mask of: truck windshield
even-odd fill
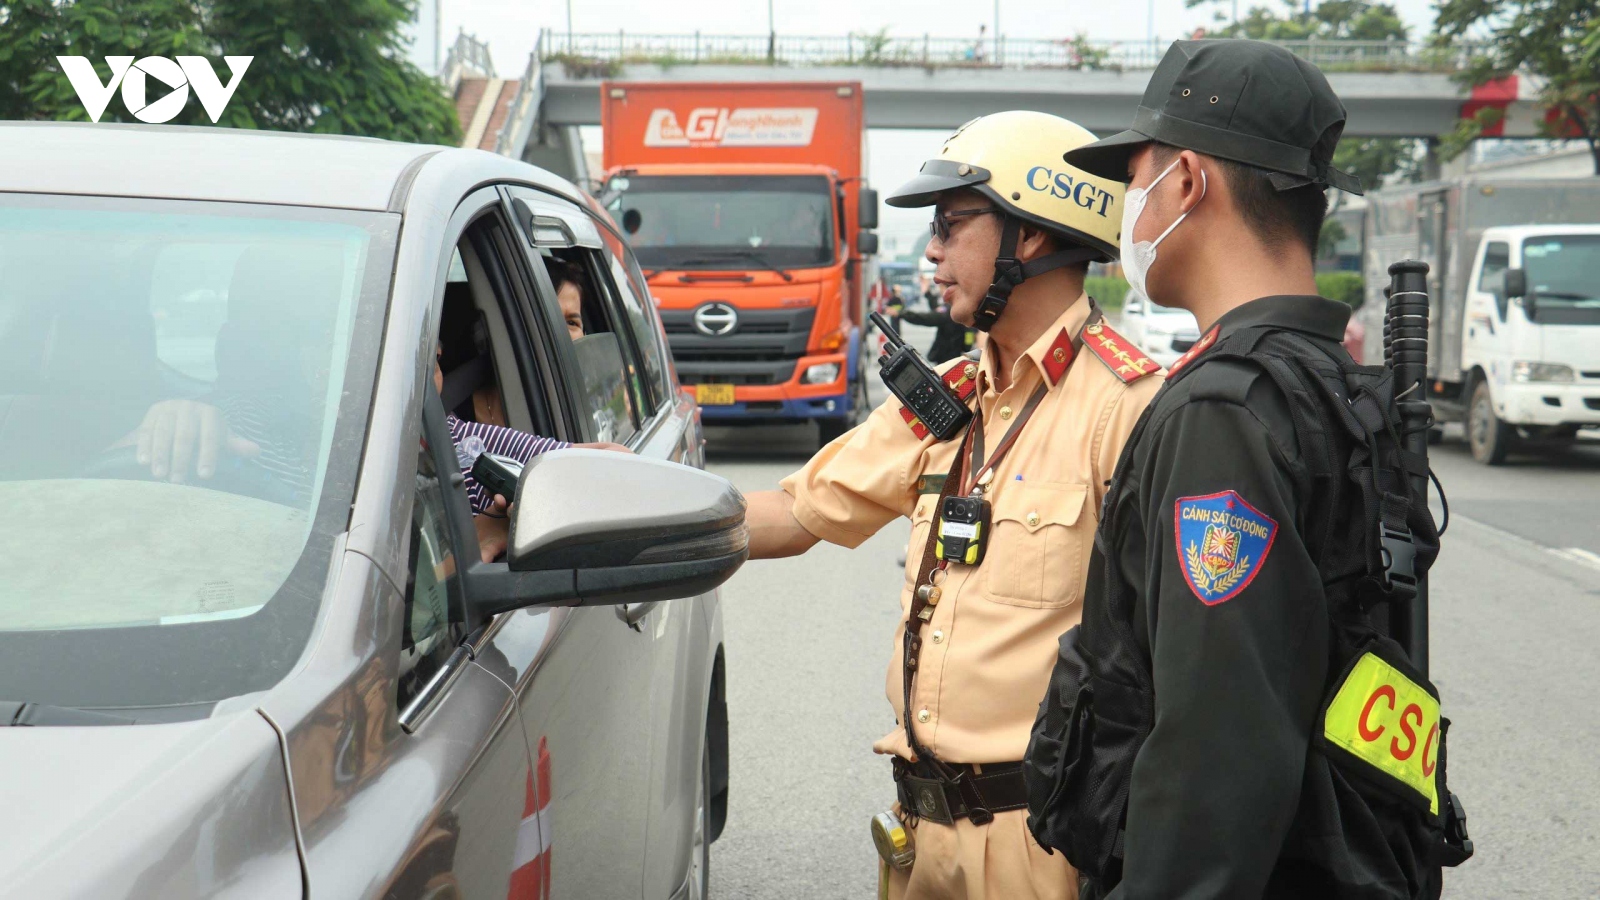
[[[642,266],[649,268],[726,269],[760,268],[748,255],[753,250],[774,267],[825,266],[833,261],[834,209],[827,178],[819,176],[628,176],[615,177],[610,185],[617,195],[608,204],[614,218],[626,227],[637,225],[629,240]]]
[[[1529,293],[1536,295],[1539,320],[1543,322],[1600,323],[1600,235],[1552,235],[1529,239],[1523,246],[1524,265]]]
[[[0,544],[0,680],[5,698],[72,707],[156,709],[197,705],[270,687],[295,663],[312,629],[337,534],[345,530],[366,417],[398,218],[379,214],[237,204],[0,194]]]

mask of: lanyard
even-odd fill
[[[912,690],[922,645],[921,628],[930,619],[943,591],[933,578],[935,572],[943,573],[947,567],[946,561],[936,559],[937,517],[944,501],[963,480],[964,463],[970,458],[973,472],[967,493],[992,477],[994,469],[1015,442],[1025,424],[1048,393],[1049,383],[1044,381],[1031,395],[1018,418],[1007,431],[992,455],[979,466],[983,453],[981,397],[977,405],[977,412],[956,454],[935,505],[935,522],[931,523],[914,587],[910,611],[903,634],[903,696],[902,719],[911,752],[922,760],[936,761],[917,739],[912,723]],[[1074,355],[1067,371],[1080,355],[1084,331],[1104,316],[1091,300],[1091,313],[1072,341]]]

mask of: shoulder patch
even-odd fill
[[[919,439],[923,439],[929,436],[930,432],[928,428],[916,417],[908,407],[901,406],[899,411],[902,418],[912,430],[915,436]]]
[[[1215,606],[1235,597],[1245,589],[1261,569],[1272,547],[1278,525],[1274,520],[1254,508],[1234,490],[1177,499],[1175,506],[1175,532],[1178,560],[1188,584],[1195,596],[1207,606]]]
[[[1123,383],[1130,383],[1161,370],[1160,365],[1147,357],[1142,350],[1103,322],[1097,322],[1084,330],[1084,346],[1103,362]]]
[[[1219,332],[1220,326],[1214,325],[1209,331],[1192,345],[1190,349],[1181,355],[1169,368],[1169,377],[1176,374],[1185,366],[1212,346],[1215,342]]]
[[[978,370],[977,364],[972,361],[963,359],[955,365],[943,372],[941,377],[945,384],[952,389],[960,400],[965,401],[971,397],[976,389]]]

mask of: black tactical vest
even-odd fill
[[[1024,769],[1029,788],[1030,828],[1043,847],[1060,850],[1086,878],[1084,900],[1100,896],[1122,880],[1123,834],[1134,760],[1154,725],[1153,677],[1136,635],[1134,587],[1125,580],[1110,542],[1119,531],[1117,504],[1136,446],[1182,404],[1161,404],[1161,397],[1202,366],[1227,358],[1263,370],[1291,402],[1296,438],[1311,479],[1310,493],[1296,524],[1320,571],[1331,620],[1327,684],[1308,755],[1301,807],[1269,884],[1268,896],[1433,898],[1440,894],[1440,865],[1455,866],[1472,853],[1459,804],[1446,788],[1444,739],[1449,720],[1440,720],[1432,804],[1415,783],[1403,783],[1346,749],[1338,738],[1352,720],[1348,682],[1381,667],[1400,693],[1438,704],[1437,689],[1412,668],[1401,647],[1387,636],[1388,600],[1409,589],[1383,534],[1411,533],[1415,576],[1424,574],[1438,552],[1438,533],[1424,498],[1411,496],[1406,473],[1427,465],[1402,449],[1391,373],[1383,367],[1358,367],[1331,341],[1262,325],[1236,330],[1172,377],[1145,412],[1124,448],[1096,538],[1089,583],[1103,585],[1103,594],[1085,605],[1083,623],[1061,637],[1059,657],[1032,734]]]

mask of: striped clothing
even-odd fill
[[[455,446],[459,464],[465,478],[465,486],[474,514],[482,513],[491,506],[493,499],[471,473],[471,469],[480,453],[489,452],[513,458],[524,465],[534,456],[547,452],[572,447],[570,443],[543,437],[505,427],[461,420],[453,414],[448,414],[447,423]]]
[[[294,408],[282,394],[226,393],[212,398],[213,404],[221,412],[228,427],[234,434],[257,445],[260,452],[251,457],[230,463],[226,454],[219,461],[222,466],[233,465],[242,471],[262,473],[249,481],[260,486],[262,492],[251,494],[309,511],[314,501],[311,495],[316,479],[317,424],[303,410]]]

